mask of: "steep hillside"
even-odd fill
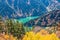
[[[0,0],[0,15],[5,18],[12,18],[17,19],[29,17],[38,16],[43,15],[43,14],[48,12],[54,10],[60,9],[60,1],[58,0]]]
[[[33,25],[38,26],[44,27],[48,26],[52,26],[50,25],[57,23],[55,22],[60,22],[60,10],[56,10],[52,11],[45,15],[36,19],[32,20],[28,21],[30,22],[25,23],[26,26],[35,26]]]

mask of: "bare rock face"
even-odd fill
[[[60,22],[57,22],[57,25],[56,30],[59,31],[60,31]]]
[[[60,37],[60,31],[56,31],[56,34],[59,39]]]
[[[41,29],[41,27],[40,26],[36,26],[33,30],[34,33],[35,31],[35,33],[40,31]]]
[[[57,28],[56,33],[57,37],[60,38],[60,22],[56,23],[59,25],[57,27],[56,30]]]
[[[58,23],[58,27],[60,28],[60,23]]]

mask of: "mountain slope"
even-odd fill
[[[33,25],[38,26],[44,27],[49,26],[50,26],[56,23],[56,22],[60,22],[60,10],[55,10],[50,12],[49,13],[49,14],[43,16],[33,20],[28,21],[30,22],[25,23],[25,26],[35,26]]]
[[[43,15],[43,14],[49,12],[47,11],[57,10],[55,9],[60,9],[60,1],[58,0],[0,0],[0,15],[3,17],[12,18],[16,19],[28,17],[38,16]]]

